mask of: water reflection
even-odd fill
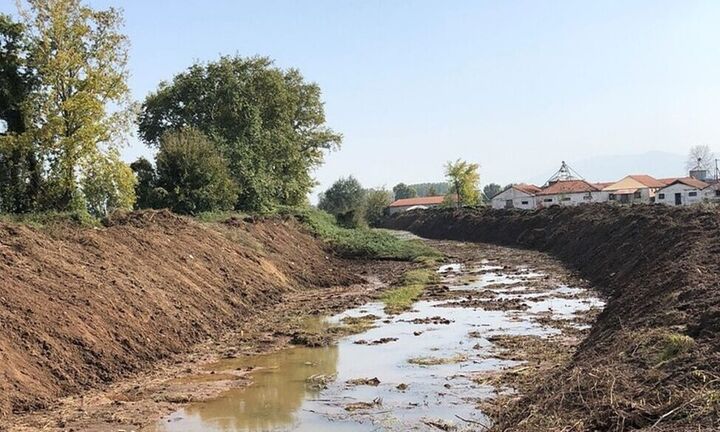
[[[262,369],[252,374],[254,384],[246,388],[233,390],[218,399],[205,403],[191,406],[179,413],[176,418],[182,418],[181,422],[174,422],[172,418],[164,429],[170,432],[181,431],[185,432],[198,431],[248,432],[274,430],[289,428],[297,421],[297,412],[305,399],[317,396],[318,390],[306,384],[306,379],[314,374],[331,375],[337,373],[338,351],[337,346],[323,348],[293,348],[266,355],[239,358],[225,361],[213,366],[214,370],[226,370],[251,366]]]

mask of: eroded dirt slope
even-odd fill
[[[385,227],[409,230],[424,237],[487,242],[531,248],[552,253],[580,272],[608,294],[610,302],[568,365],[538,380],[538,384],[522,390],[523,396],[511,398],[509,409],[503,410],[497,419],[497,430],[663,430],[716,430],[720,424],[720,219],[717,211],[700,208],[670,208],[663,206],[616,207],[602,204],[569,208],[555,208],[531,212],[483,210],[445,210],[405,213],[386,220]]]
[[[185,352],[197,343],[226,331],[253,314],[256,307],[277,302],[284,293],[310,286],[326,287],[353,283],[358,280],[326,251],[318,240],[307,234],[292,220],[231,221],[223,226],[201,224],[163,211],[136,212],[111,221],[105,229],[90,229],[64,225],[40,229],[0,222],[0,419],[13,413],[46,407],[59,397],[116,380],[173,353]]]

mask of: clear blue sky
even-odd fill
[[[268,55],[283,67],[297,66],[308,80],[318,82],[323,91],[329,126],[344,134],[343,149],[330,155],[316,174],[323,188],[340,176],[354,174],[367,187],[443,179],[442,163],[459,157],[481,163],[483,183],[520,181],[554,169],[562,159],[571,161],[609,154],[631,154],[654,150],[683,154],[691,144],[706,144],[720,150],[720,1],[414,1],[372,0],[350,1],[132,1],[92,0],[96,7],[112,5],[124,8],[127,32],[132,42],[130,83],[134,98],[140,100],[162,80],[167,80],[194,62],[212,60],[223,54]],[[123,153],[128,160],[151,152],[136,141]],[[9,0],[0,9],[12,12]]]

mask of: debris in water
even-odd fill
[[[361,339],[354,342],[354,344],[363,345],[377,345],[384,344],[397,341],[399,339],[395,337],[385,337],[372,341],[368,341],[364,339]]]
[[[382,398],[377,397],[371,402],[356,402],[346,405],[344,409],[347,411],[353,411],[371,409],[377,406],[382,406]]]
[[[372,386],[377,386],[380,384],[380,380],[376,377],[372,378],[361,378],[353,379],[346,381],[346,384],[353,386],[359,386],[363,385]]]

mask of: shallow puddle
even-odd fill
[[[198,432],[301,431],[310,432],[339,431],[378,431],[439,430],[438,425],[450,427],[457,431],[481,429],[490,422],[476,407],[480,400],[494,396],[496,390],[472,381],[473,374],[513,366],[518,363],[493,357],[493,345],[487,338],[499,335],[530,335],[547,336],[560,331],[540,324],[532,318],[539,313],[549,313],[556,318],[571,318],[576,312],[603,305],[597,298],[567,298],[586,292],[559,283],[543,291],[534,288],[530,294],[508,282],[530,285],[543,274],[525,268],[506,273],[486,262],[479,262],[477,267],[448,265],[441,268],[443,282],[452,289],[495,289],[498,295],[514,297],[527,302],[528,310],[485,310],[479,307],[447,307],[447,301],[422,301],[415,304],[413,311],[394,316],[384,315],[382,303],[371,303],[329,318],[328,322],[338,322],[345,317],[372,314],[379,317],[373,328],[360,334],[343,338],[334,346],[325,348],[291,348],[267,355],[249,356],[223,361],[209,367],[218,372],[252,368],[253,384],[246,388],[233,390],[212,401],[190,405],[166,418],[157,427],[158,432]],[[468,285],[462,279],[477,270],[478,280]],[[369,380],[369,385],[352,381]],[[533,299],[538,294],[546,297]]]

